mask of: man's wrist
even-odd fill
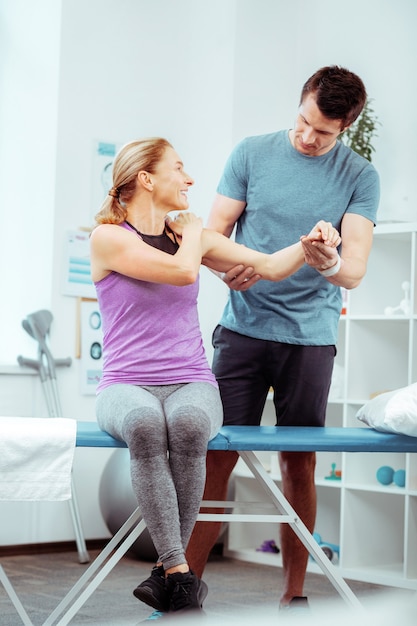
[[[341,258],[338,254],[337,259],[335,265],[327,269],[323,270],[317,270],[323,277],[327,278],[333,276],[338,273],[341,267]]]

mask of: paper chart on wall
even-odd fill
[[[90,220],[94,224],[94,217],[100,209],[105,198],[112,186],[112,170],[114,159],[121,145],[117,143],[106,141],[97,141],[94,143],[93,154],[92,189],[92,202]]]
[[[66,232],[65,253],[65,257],[63,265],[64,271],[64,275],[62,281],[62,293],[65,295],[89,298],[96,298],[96,291],[91,276],[90,251],[89,241],[90,231],[75,230]]]

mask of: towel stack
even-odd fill
[[[71,476],[76,440],[76,420],[65,418],[0,417],[0,500],[15,501],[19,500],[34,501],[44,500],[51,501],[67,500],[71,498]]]

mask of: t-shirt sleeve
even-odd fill
[[[367,218],[375,224],[380,197],[380,183],[379,176],[375,168],[370,163],[360,174],[349,204],[346,213],[358,214]]]
[[[247,152],[246,148],[248,139],[245,139],[236,145],[226,162],[223,173],[217,188],[217,193],[236,200],[243,201],[247,201],[247,175],[246,158]]]

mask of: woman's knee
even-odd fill
[[[211,431],[211,422],[206,412],[198,407],[189,406],[177,408],[169,417],[167,420],[170,449],[187,454],[192,452],[191,456],[198,456],[206,453]]]
[[[123,424],[123,436],[133,456],[154,456],[167,449],[167,436],[164,416],[156,412],[153,408],[142,407],[131,411],[125,416]]]

